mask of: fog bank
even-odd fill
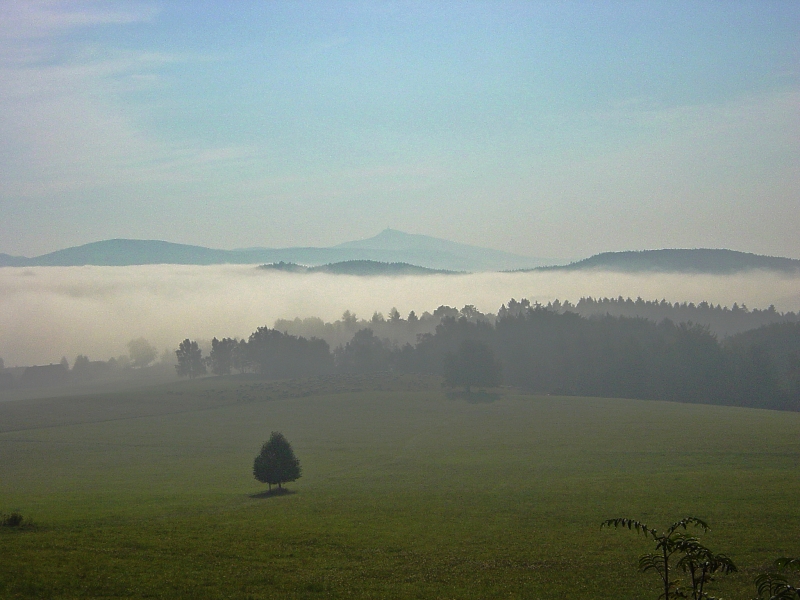
[[[800,310],[800,278],[760,272],[726,276],[587,272],[485,273],[453,276],[361,277],[321,274],[297,274],[259,270],[251,266],[191,266],[159,265],[126,267],[49,267],[0,269],[0,355],[8,366],[55,363],[64,355],[72,362],[78,353],[101,360],[127,353],[126,345],[132,338],[145,337],[160,350],[176,348],[183,338],[246,337],[258,326],[272,326],[276,319],[315,316],[335,321],[346,309],[368,319],[376,310],[385,314],[394,306],[405,316],[410,311],[431,311],[443,304],[459,308],[471,303],[484,312],[494,312],[511,297],[545,303],[555,299],[577,302],[582,296],[666,299],[671,302],[708,302],[730,306],[735,302],[760,309],[774,304],[779,311]]]

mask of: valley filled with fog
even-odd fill
[[[672,274],[635,274],[600,271],[564,272],[490,273],[388,277],[363,277],[323,274],[299,274],[260,270],[252,266],[191,266],[157,265],[124,267],[45,267],[0,269],[0,354],[7,367],[58,362],[63,355],[71,361],[80,353],[98,361],[127,353],[126,345],[131,339],[144,337],[158,349],[173,351],[181,340],[248,336],[257,326],[273,326],[276,320],[315,317],[328,321],[338,320],[346,309],[367,320],[377,311],[386,315],[395,306],[403,317],[413,310],[418,314],[446,305],[458,308],[471,304],[484,313],[494,313],[512,297],[545,304],[556,299],[575,303],[583,297],[641,297],[647,300],[741,305],[760,310],[772,305],[780,312],[800,310],[800,277],[755,271],[727,276]]]

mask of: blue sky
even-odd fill
[[[236,2],[0,2],[0,252],[30,256],[81,243],[117,237],[157,239],[219,247],[326,245],[372,236],[386,226],[534,256],[574,258],[602,251],[670,247],[720,247],[800,258],[800,2]]]

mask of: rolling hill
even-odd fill
[[[420,235],[409,234],[388,229],[372,238],[326,248],[306,247],[282,248],[253,248],[226,250],[152,240],[117,239],[95,242],[54,252],[31,258],[0,254],[0,266],[122,266],[156,264],[181,264],[188,265],[294,263],[312,267],[354,261],[370,261],[386,263],[404,263],[429,269],[452,271],[493,271],[537,267],[548,262],[542,260]]]
[[[354,260],[311,267],[307,267],[293,263],[287,263],[281,262],[262,265],[258,268],[269,270],[275,270],[294,273],[321,273],[363,276],[386,276],[452,274],[460,274],[454,271],[430,269],[405,263],[389,263],[366,260]]]
[[[452,272],[561,270],[565,271],[598,270],[621,272],[672,272],[726,274],[756,270],[790,273],[800,273],[800,260],[760,255],[724,249],[669,249],[602,253],[573,263],[557,266],[545,259],[528,257],[421,235],[387,229],[372,238],[348,242],[331,247],[254,248],[227,250],[153,240],[116,239],[96,242],[60,250],[32,258],[0,254],[0,267],[53,266],[120,266],[160,264],[202,265],[225,264],[291,264],[333,272],[356,274],[405,271],[408,275],[415,267],[423,271]],[[376,267],[378,263],[395,266]]]
[[[790,273],[800,273],[800,260],[780,257],[774,257],[722,249],[665,249],[659,250],[608,252],[595,255],[589,258],[566,265],[541,267],[535,270],[555,270],[566,271],[601,270],[619,272],[639,272],[717,274],[723,275],[755,270],[763,270]]]

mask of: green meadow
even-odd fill
[[[702,538],[715,551],[730,554],[742,571],[720,579],[712,592],[727,598],[753,598],[753,577],[779,555],[800,556],[800,413],[621,399],[529,396],[513,390],[467,396],[447,393],[436,378],[388,377],[336,377],[277,382],[213,378],[89,396],[0,402],[0,512],[18,511],[35,524],[20,528],[0,527],[0,598],[658,598],[657,577],[636,572],[637,556],[652,546],[632,532],[599,529],[602,520],[620,516],[636,518],[660,529],[687,514],[707,520],[713,529]],[[302,464],[303,478],[286,486],[291,493],[269,496],[252,475],[252,460],[272,430],[284,433]]]

